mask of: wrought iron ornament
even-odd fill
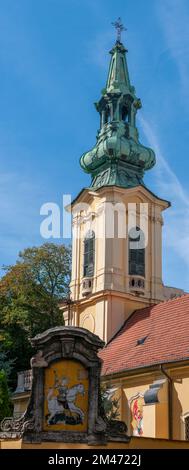
[[[112,22],[112,24],[115,28],[117,31],[117,41],[120,42],[121,42],[121,34],[123,31],[127,31],[127,28],[125,28],[122,22],[120,17],[116,20],[118,21]]]

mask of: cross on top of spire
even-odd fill
[[[127,30],[127,28],[125,28],[122,22],[120,17],[116,20],[118,21],[112,22],[112,24],[115,28],[117,31],[117,41],[120,42],[121,42],[121,34],[122,32]]]

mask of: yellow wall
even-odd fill
[[[183,441],[171,441],[163,439],[159,439],[143,438],[132,437],[130,442],[126,443],[114,442],[110,442],[105,446],[97,446],[93,447],[82,444],[61,443],[49,442],[43,442],[40,444],[25,444],[21,440],[17,440],[7,441],[9,440],[0,441],[0,449],[58,449],[93,449],[95,452],[95,449],[123,449],[127,450],[132,449],[189,449],[189,442]]]
[[[132,386],[130,383],[126,389],[124,385],[123,388],[123,392],[125,395],[125,409],[126,421],[128,426],[128,430],[129,434],[132,434],[132,429],[131,422],[132,420],[130,410],[130,401],[135,397],[137,397],[137,395],[143,395],[146,390],[147,390],[148,386],[148,382],[145,378],[144,381],[143,379],[139,385],[135,385],[135,383],[134,382]],[[142,383],[143,381],[145,382],[143,383]]]
[[[84,301],[77,306],[77,310],[79,318],[79,326],[87,329],[99,336],[106,342],[117,332],[120,327],[130,315],[133,311],[138,309],[147,305],[145,301],[140,300],[139,302],[137,298],[132,298],[127,294],[122,294],[118,292],[103,292],[97,296],[89,298],[87,301]],[[72,316],[73,320],[72,325],[74,324],[75,315],[73,305],[72,310]]]
[[[143,395],[156,380],[164,379],[164,383],[158,392],[158,403],[143,406],[143,421],[144,423],[143,436],[148,437],[165,438],[169,438],[168,411],[168,382],[164,375],[157,371],[150,373],[147,372],[140,375],[131,375],[126,378],[122,377],[109,381],[112,387],[117,387],[122,395],[121,408],[121,419],[125,421],[129,428],[129,433],[133,432],[130,423],[131,423],[130,404],[131,399],[139,394]],[[185,436],[184,417],[189,415],[189,366],[181,363],[179,368],[167,369],[167,372],[172,379],[172,410],[173,438],[175,440],[184,440]]]
[[[143,406],[143,437],[168,438],[168,384],[166,379],[163,374],[161,375],[159,370],[154,371],[152,372],[145,372],[140,374],[130,375],[123,377],[110,379],[107,381],[110,387],[116,389],[116,397],[119,398],[119,407],[120,415],[119,419],[125,421],[128,427],[128,434],[132,433],[131,425],[130,400],[137,395],[143,395],[149,388],[157,379],[165,379],[164,385],[159,389],[158,396],[159,403]],[[173,440],[185,440],[184,423],[184,416],[189,414],[189,365],[185,366],[181,364],[178,368],[167,369],[168,374],[172,377],[173,401],[172,405],[173,419]],[[24,412],[26,408],[26,404],[28,400],[28,396],[23,395],[23,399],[21,397],[13,402],[16,404],[16,411]]]
[[[131,412],[131,404],[132,400],[138,397],[143,397],[145,392],[147,391],[149,387],[158,376],[157,373],[147,373],[147,374],[131,376],[126,378],[114,379],[108,382],[110,387],[117,389],[117,395],[121,397],[120,402],[120,419],[126,422],[128,429],[128,434],[131,435],[133,431],[131,423],[132,419]],[[151,405],[148,407],[143,405],[143,412],[144,416],[143,423],[145,418],[145,411],[147,410],[146,414],[148,418],[148,425],[144,424],[143,435],[145,437],[157,437],[156,433],[158,433],[158,437],[168,437],[168,434],[165,435],[165,429],[167,433],[167,427],[166,425],[163,431],[159,425],[157,419],[159,419],[159,415],[166,411],[160,406],[165,404],[164,403],[160,404],[159,402],[158,406],[157,411],[153,412]],[[154,428],[154,432],[152,432],[153,426]],[[149,415],[150,417],[150,423],[149,420]],[[152,416],[154,412],[154,417]]]
[[[181,368],[171,371],[171,376],[174,382],[173,393],[173,408],[174,412],[173,429],[173,435],[174,439],[180,439],[180,438],[184,439],[184,415],[189,414],[189,367],[184,367],[186,368]]]

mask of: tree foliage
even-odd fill
[[[16,361],[8,359],[8,354],[4,351],[0,349],[0,370],[4,370],[5,373],[7,378],[8,379],[10,375],[14,365],[14,363]]]
[[[16,379],[16,371],[29,368],[29,360],[33,352],[29,340],[33,336],[49,328],[63,324],[62,314],[59,308],[59,301],[68,295],[69,288],[71,257],[70,247],[50,243],[46,243],[39,247],[28,248],[21,252],[15,265],[5,267],[5,274],[0,281],[0,351],[4,352],[8,354],[8,359],[15,361],[11,378],[14,383]]]
[[[8,387],[7,383],[6,374],[4,370],[0,370],[0,423],[3,419],[4,418],[10,416],[11,414],[12,413],[10,400]]]

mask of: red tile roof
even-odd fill
[[[102,375],[107,375],[120,372],[125,370],[185,359],[189,357],[189,293],[182,296],[165,302],[135,311],[124,324],[121,329],[99,354],[103,361]],[[144,343],[137,345],[137,341],[146,337]]]

